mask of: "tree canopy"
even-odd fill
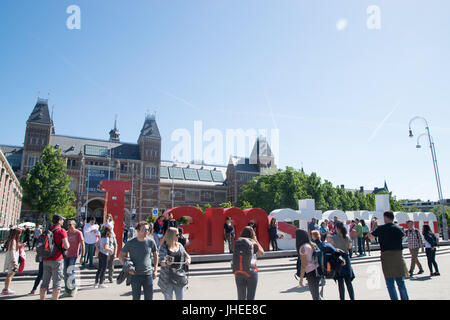
[[[23,203],[33,210],[37,210],[40,214],[40,218],[51,219],[54,214],[61,214],[67,218],[74,218],[76,210],[72,205],[75,200],[73,192],[68,188],[72,178],[66,174],[66,165],[61,156],[61,151],[55,149],[51,146],[47,144],[40,159],[21,182],[23,189]]]
[[[331,182],[322,179],[314,172],[309,175],[300,170],[296,170],[291,167],[287,167],[286,170],[279,170],[273,174],[256,177],[249,181],[247,185],[242,186],[238,202],[238,207],[255,207],[262,208],[268,213],[276,209],[285,208],[298,209],[298,199],[314,199],[317,210],[327,211],[336,209],[346,211],[362,210],[375,211],[375,194],[365,194],[358,190],[354,192],[345,190],[339,186],[334,187]],[[389,194],[391,210],[396,211],[402,210],[400,204],[392,195],[392,193],[380,192],[379,194]]]

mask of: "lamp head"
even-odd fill
[[[412,138],[413,136],[412,130],[410,128],[409,130],[409,137]]]

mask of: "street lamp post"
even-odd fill
[[[443,236],[444,240],[448,240],[448,230],[446,214],[443,207],[443,199],[442,190],[439,173],[436,154],[434,142],[430,133],[429,127],[428,123],[425,118],[417,116],[410,120],[409,125],[409,137],[413,137],[411,126],[412,122],[416,120],[423,120],[426,126],[425,128],[427,132],[422,134],[418,136],[416,148],[420,148],[419,140],[422,136],[427,135],[429,141],[431,152],[437,187],[442,217],[442,224]]]

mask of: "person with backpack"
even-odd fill
[[[415,229],[413,221],[407,220],[408,228],[405,232],[407,238],[408,246],[411,256],[411,264],[409,270],[409,276],[412,277],[414,272],[415,265],[419,266],[419,270],[418,274],[424,273],[422,266],[418,258],[419,248],[423,254],[424,250],[424,244],[422,240],[422,236],[420,234],[419,230]]]
[[[37,247],[37,253],[43,257],[43,271],[42,284],[40,288],[40,299],[44,301],[49,287],[50,280],[53,279],[53,285],[52,300],[58,300],[62,280],[64,279],[63,270],[63,258],[66,254],[65,251],[70,248],[67,232],[62,227],[65,218],[59,214],[55,214],[52,219],[53,226],[48,229],[47,232],[40,237]],[[48,252],[44,257],[44,251]],[[46,245],[42,245],[44,240]]]
[[[397,225],[393,223],[394,219],[394,213],[390,210],[383,213],[383,215],[385,224],[376,228],[376,229],[369,234],[369,238],[373,240],[376,236],[378,238],[380,246],[382,268],[386,284],[391,300],[399,300],[395,286],[396,282],[402,300],[409,300],[407,290],[405,285],[404,278],[408,276],[408,270],[403,255],[403,246],[402,241],[405,235],[404,231]]]
[[[257,257],[260,257],[264,255],[264,250],[258,241],[254,229],[250,226],[246,226],[242,231],[240,237],[236,240],[232,260],[232,270],[234,274],[237,288],[237,294],[238,300],[254,300],[255,297],[258,279],[258,270],[256,265]]]
[[[234,240],[235,236],[235,231],[234,226],[232,222],[231,217],[227,217],[225,222],[224,225],[224,237],[226,242],[228,243],[229,253],[233,253]]]
[[[438,245],[438,241],[436,236],[431,230],[430,226],[428,225],[424,225],[423,228],[423,233],[422,231],[425,241],[425,248],[427,259],[428,265],[430,272],[430,276],[440,276],[438,266],[435,260],[436,250],[436,249]],[[433,274],[433,267],[434,266],[435,271]]]
[[[176,300],[183,300],[184,294],[184,288],[187,284],[186,267],[190,264],[191,258],[184,248],[182,244],[178,242],[178,229],[172,227],[167,230],[159,250],[160,263],[161,267],[159,275],[158,285],[163,293],[165,300],[173,300],[173,294],[175,294]]]
[[[318,270],[319,264],[313,258],[313,253],[318,249],[315,243],[311,242],[309,236],[307,232],[301,229],[296,229],[296,250],[300,257],[301,263],[300,262],[301,267],[299,283],[300,287],[304,287],[303,280],[306,276],[308,282],[308,286],[313,299],[314,300],[321,300],[319,289],[319,285],[321,277]]]
[[[352,285],[352,282],[355,277],[351,264],[349,253],[351,252],[352,244],[351,240],[347,234],[347,229],[341,221],[335,224],[336,230],[336,234],[330,237],[330,243],[337,249],[341,250],[346,254],[342,257],[345,259],[345,265],[340,268],[336,273],[334,279],[337,280],[339,289],[340,300],[345,300],[345,291],[344,282],[347,289],[348,293],[351,300],[355,300],[354,293],[354,289]]]
[[[20,239],[22,231],[20,228],[14,228],[9,232],[9,236],[6,245],[6,255],[4,265],[4,270],[7,274],[5,281],[5,285],[2,291],[2,295],[11,295],[15,293],[15,292],[9,289],[11,281],[14,276],[18,271],[19,267],[19,253]]]

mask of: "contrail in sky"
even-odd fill
[[[390,117],[395,110],[396,110],[400,103],[399,101],[394,107],[381,122],[373,132],[368,141],[369,142],[378,134],[379,130],[383,127],[386,122]]]

